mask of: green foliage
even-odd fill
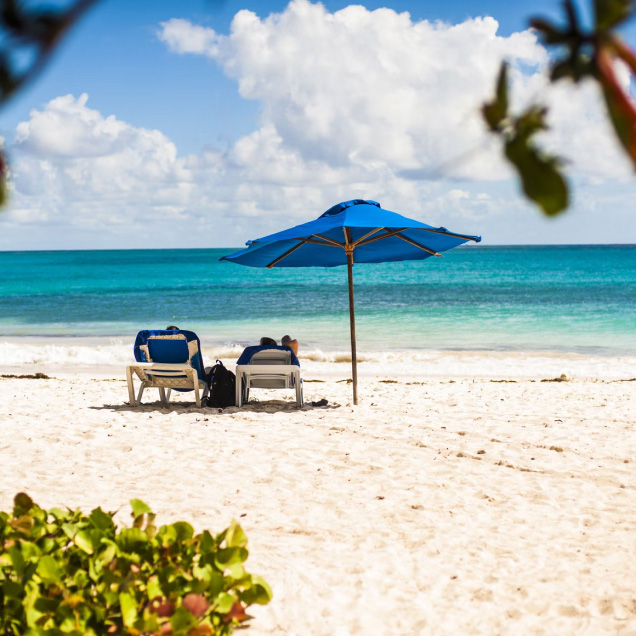
[[[521,179],[522,188],[526,196],[538,205],[546,215],[554,216],[566,209],[568,204],[568,190],[566,182],[559,169],[558,159],[543,152],[534,144],[533,138],[538,132],[548,129],[545,122],[546,108],[531,107],[516,117],[509,114],[507,66],[504,62],[501,67],[496,86],[496,94],[493,100],[483,105],[482,110],[484,118],[492,132],[501,136],[504,141],[504,154],[516,169]]]
[[[573,0],[565,0],[566,25],[560,27],[540,18],[532,19],[530,24],[539,34],[545,44],[558,47],[559,55],[552,64],[550,79],[553,83],[567,78],[577,83],[584,78],[592,78],[600,84],[606,103],[609,119],[625,152],[636,168],[636,105],[633,98],[617,79],[613,63],[615,58],[621,59],[636,78],[636,53],[622,42],[612,30],[634,15],[636,11],[633,0],[594,0],[594,30],[585,32],[578,18]],[[506,68],[503,64],[497,83],[495,99],[482,107],[483,117],[490,130],[503,136],[505,156],[515,166],[521,178],[523,190],[527,197],[536,202],[547,215],[555,215],[567,207],[569,198],[567,185],[560,172],[557,159],[543,154],[529,142],[535,132],[545,129],[546,108],[540,105],[532,105],[521,116],[514,119],[507,116]]]
[[[634,13],[634,2],[631,0],[594,0],[595,24],[597,31],[603,31],[614,28],[628,19]]]
[[[262,578],[245,572],[244,563],[248,556],[246,536],[236,521],[216,537],[207,531],[197,534],[189,523],[178,522],[156,528],[155,516],[147,505],[139,500],[131,500],[133,523],[131,528],[118,529],[113,521],[114,514],[96,508],[88,516],[77,510],[41,509],[25,493],[15,496],[13,513],[0,512],[0,634],[19,636],[102,636],[106,635],[181,636],[227,635],[246,618],[245,608],[252,604],[267,604],[272,596],[269,586]]]

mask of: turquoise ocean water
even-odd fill
[[[255,342],[262,334],[279,339],[287,332],[301,341],[303,347],[347,351],[349,344],[349,330],[346,268],[264,269],[247,268],[218,260],[233,250],[161,250],[0,252],[0,337],[45,336],[71,343],[75,337],[132,339],[140,328],[163,328],[170,324],[197,331],[204,341],[220,345],[241,345]],[[636,355],[636,246],[482,246],[461,248],[424,261],[354,266],[358,349],[371,351],[412,349],[461,350],[530,350],[612,355]]]

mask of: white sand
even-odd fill
[[[47,372],[54,380],[0,379],[0,509],[10,509],[13,494],[24,489],[41,505],[117,509],[134,497],[144,499],[158,514],[159,523],[181,519],[218,532],[236,517],[251,541],[247,570],[263,575],[273,587],[274,601],[267,607],[253,607],[250,634],[320,635],[467,634],[636,634],[636,380],[636,360],[547,355],[445,353],[411,362],[412,371],[397,362],[361,364],[360,406],[350,406],[350,386],[337,380],[348,377],[349,365],[312,362],[302,365],[306,382],[306,400],[329,399],[329,407],[299,411],[291,405],[291,393],[254,391],[252,396],[275,401],[224,411],[194,409],[185,394],[168,410],[159,406],[156,390],[149,390],[143,408],[129,408],[122,368],[71,373],[63,368],[19,367],[19,373]],[[573,378],[566,382],[540,382],[563,374]]]

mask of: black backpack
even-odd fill
[[[217,364],[213,366],[209,374],[208,379],[210,383],[210,393],[207,402],[208,407],[224,408],[230,406],[235,406],[235,385],[236,383],[235,374],[225,368],[222,362],[217,360]]]

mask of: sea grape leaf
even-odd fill
[[[557,162],[555,158],[543,155],[538,149],[530,145],[521,138],[516,138],[505,144],[505,154],[517,169],[522,183],[522,188],[527,197],[536,202],[547,216],[555,216],[567,208],[569,201],[568,189],[565,180],[559,171]]]
[[[564,44],[568,37],[567,32],[562,31],[546,20],[541,18],[534,18],[530,20],[530,27],[538,31],[545,44]]]
[[[485,103],[482,107],[483,116],[491,131],[499,131],[503,121],[507,116],[508,108],[508,95],[507,80],[508,66],[504,61],[501,65],[497,80],[495,98],[490,102]]]
[[[157,597],[163,597],[164,594],[157,576],[153,576],[148,580],[147,587],[147,595],[150,600]]]
[[[14,581],[8,580],[2,581],[2,593],[5,598],[10,598],[21,599],[24,594],[24,590],[23,586]]]
[[[52,599],[43,597],[39,597],[34,604],[34,608],[43,614],[54,613],[58,607],[61,602],[57,599]]]
[[[231,610],[232,606],[236,600],[234,596],[225,592],[221,592],[217,597],[215,606],[213,611],[223,614],[227,614]]]
[[[123,528],[120,532],[117,538],[116,543],[123,551],[128,553],[138,551],[136,550],[143,546],[148,542],[148,538],[145,532],[138,528]]]
[[[142,501],[138,499],[133,499],[129,501],[132,508],[134,518],[136,518],[144,514],[151,514],[152,512],[151,508],[146,504]]]
[[[14,498],[14,516],[21,515],[30,511],[34,504],[33,500],[24,492],[19,492]]]
[[[206,598],[202,594],[194,593],[189,593],[182,599],[182,607],[186,609],[194,615],[196,619],[203,616],[208,609],[210,605]]]
[[[94,551],[92,539],[88,531],[82,530],[77,533],[74,538],[73,541],[78,547],[88,554],[93,554]]]
[[[179,632],[184,632],[197,625],[197,621],[192,613],[183,607],[178,607],[170,619],[170,623],[173,630]]]
[[[176,532],[176,537],[178,541],[187,541],[191,539],[194,535],[194,529],[189,523],[185,522],[176,522],[172,525]]]
[[[101,508],[96,508],[90,514],[89,518],[93,526],[98,529],[103,531],[112,530],[114,529],[114,523],[112,519],[112,514],[109,514],[102,511]]]
[[[45,555],[40,560],[37,566],[37,574],[45,581],[52,581],[57,582],[61,581],[62,573],[57,563],[53,557],[49,555]]]
[[[227,547],[243,547],[247,546],[247,538],[244,532],[239,524],[233,519],[226,533],[225,539]]]
[[[137,609],[135,601],[132,595],[127,592],[123,592],[119,594],[119,599],[123,623],[127,627],[132,627],[137,618]]]
[[[634,4],[632,0],[594,0],[595,21],[596,28],[601,31],[613,28],[628,19],[634,10]]]
[[[555,216],[567,208],[569,199],[569,191],[564,178],[560,171],[560,163],[558,159],[543,152],[535,146],[532,138],[537,133],[548,128],[544,120],[548,109],[534,105],[515,118],[507,113],[508,104],[507,91],[507,65],[502,63],[498,79],[495,98],[490,102],[483,105],[482,110],[483,116],[491,131],[501,136],[504,142],[504,152],[507,159],[517,169],[524,194],[538,205],[547,216]]]
[[[21,516],[13,519],[11,523],[12,529],[20,534],[28,536],[33,528],[34,526],[34,520],[29,514],[25,514]]]
[[[24,558],[20,549],[14,545],[7,549],[7,552],[11,560],[11,563],[14,569],[19,576],[23,575],[25,567],[25,562]]]
[[[49,510],[49,514],[53,516],[56,521],[67,520],[71,516],[71,512],[67,509],[53,508]]]
[[[216,597],[223,589],[224,583],[224,578],[222,574],[218,572],[213,572],[207,587],[209,593],[212,598]]]
[[[248,558],[248,551],[244,548],[226,548],[218,551],[215,557],[215,563],[220,570],[224,570],[228,566],[234,563],[242,563]]]
[[[214,571],[213,570],[210,564],[206,564],[202,566],[193,565],[193,575],[196,579],[207,583],[210,581]]]
[[[254,592],[254,596],[251,602],[263,605],[268,603],[273,597],[272,591],[268,583],[261,577],[257,575],[252,575],[252,589]]]
[[[242,563],[231,563],[227,568],[225,573],[229,577],[234,581],[239,581],[245,577],[245,571],[243,567]]]
[[[200,544],[200,549],[202,554],[210,553],[215,551],[217,547],[217,543],[216,542],[209,531],[205,530],[201,535]]]

